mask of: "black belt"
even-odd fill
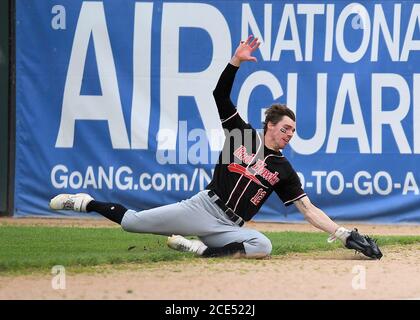
[[[244,225],[244,220],[239,216],[231,209],[225,205],[225,204],[217,195],[213,190],[209,190],[208,195],[213,202],[222,210],[223,210],[225,214],[230,220],[236,224],[241,227]]]

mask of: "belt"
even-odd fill
[[[224,212],[227,218],[236,224],[241,228],[244,224],[244,220],[239,216],[231,209],[225,205],[225,204],[217,195],[213,190],[209,190],[208,195],[213,202]]]

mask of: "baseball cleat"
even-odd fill
[[[88,203],[94,199],[89,195],[85,193],[79,193],[77,194],[60,194],[55,197],[51,199],[49,205],[51,209],[56,210],[71,210],[81,212],[86,212],[86,207]]]
[[[207,248],[207,247],[204,243],[199,240],[190,240],[183,237],[179,235],[174,235],[170,237],[168,237],[167,244],[169,247],[175,250],[183,252],[192,252],[196,254],[201,256],[203,253]]]

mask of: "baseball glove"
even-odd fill
[[[375,240],[365,235],[361,235],[356,228],[352,230],[346,241],[345,247],[349,249],[353,249],[364,254],[366,256],[375,259],[379,259],[383,256]]]

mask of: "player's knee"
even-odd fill
[[[130,229],[131,231],[130,225],[127,220],[129,219],[124,219],[124,216],[121,222],[121,226],[124,231],[131,232]]]
[[[134,214],[134,211],[130,210],[128,210],[124,215],[121,222],[121,226],[124,231],[131,232],[138,232],[137,228],[138,226],[138,224],[136,222],[136,218]]]
[[[260,237],[256,239],[255,239],[249,243],[250,247],[246,248],[246,256],[250,258],[262,258],[266,257],[270,255],[272,251],[272,244],[270,240],[268,238],[264,237]]]
[[[272,245],[271,241],[267,238],[261,238],[260,240],[259,238],[258,251],[259,251],[261,255],[267,256],[271,254],[272,250]]]

